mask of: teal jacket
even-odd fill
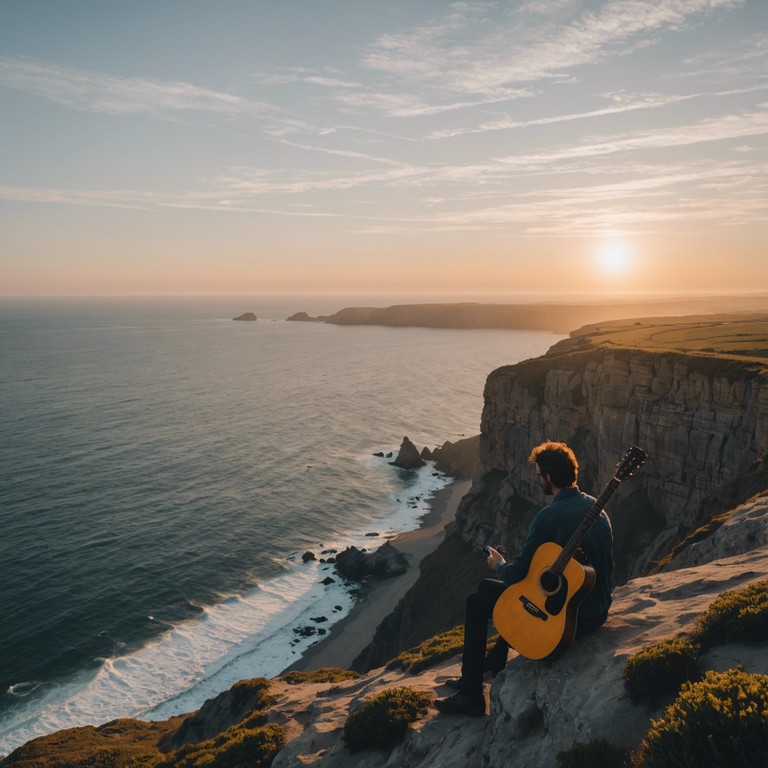
[[[527,538],[519,554],[515,560],[497,565],[497,576],[509,586],[526,577],[534,553],[542,543],[551,542],[564,546],[595,503],[595,498],[580,491],[576,485],[560,491],[549,504],[539,511],[532,522]],[[589,562],[596,571],[596,584],[580,605],[579,616],[586,619],[595,619],[607,616],[612,600],[613,577],[614,567],[612,527],[606,512],[602,511],[590,529],[581,546]]]

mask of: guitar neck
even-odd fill
[[[552,571],[561,576],[565,568],[585,538],[590,528],[596,520],[620,484],[620,480],[614,476],[610,481],[576,530],[572,535],[555,562],[552,567]]]

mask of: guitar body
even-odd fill
[[[500,635],[514,649],[524,657],[535,660],[555,658],[567,649],[574,638],[579,605],[595,584],[595,572],[593,568],[572,558],[567,562],[561,577],[553,576],[550,569],[564,549],[554,542],[545,542],[534,553],[526,578],[506,588],[496,603],[493,614],[493,622]]]

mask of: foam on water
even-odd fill
[[[259,676],[274,677],[296,661],[307,648],[319,641],[335,622],[347,615],[356,602],[355,585],[345,584],[330,565],[314,561],[303,563],[299,552],[282,563],[285,572],[245,594],[233,596],[203,610],[199,618],[175,626],[136,652],[104,660],[95,673],[82,673],[40,694],[34,682],[20,683],[7,692],[17,701],[0,722],[0,754],[8,753],[30,739],[65,728],[100,724],[122,716],[159,720],[198,709],[208,699],[225,690],[239,680]],[[339,533],[335,539],[317,545],[322,548],[340,550],[350,546],[370,548],[397,533],[417,527],[419,519],[429,511],[429,501],[436,491],[451,483],[451,479],[428,468],[408,474],[389,466],[387,459],[361,455],[358,460],[391,475],[392,489],[390,501],[382,504],[382,517],[370,522],[373,528]],[[293,630],[315,628],[314,633],[306,637]],[[336,583],[327,586],[320,583],[327,576],[336,577]],[[378,533],[377,539],[365,534]],[[327,621],[312,621],[323,616]]]

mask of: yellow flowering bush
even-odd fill
[[[349,715],[344,728],[344,740],[351,753],[374,747],[388,751],[403,740],[411,723],[426,714],[432,698],[430,694],[425,692],[418,692],[406,687],[388,689],[365,701],[361,707]]]
[[[751,584],[740,591],[725,591],[712,603],[704,615],[697,620],[692,638],[704,647],[736,641],[750,643],[765,641],[768,637],[768,579]]]
[[[622,671],[622,678],[631,698],[635,702],[645,701],[653,703],[666,696],[677,693],[683,683],[698,677],[698,661],[701,647],[681,638],[673,638],[654,643],[644,648],[628,659]]]
[[[681,693],[673,704],[669,706],[660,720],[654,721],[646,738],[633,758],[633,765],[639,768],[703,768],[710,766],[721,768],[764,768],[768,762],[768,675],[747,674],[741,670],[729,670],[725,672],[708,671],[702,681],[683,685]]]

